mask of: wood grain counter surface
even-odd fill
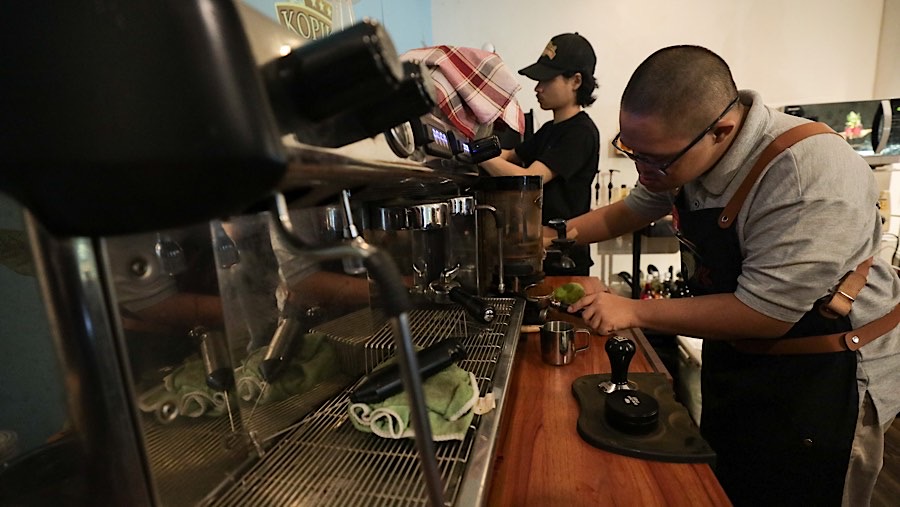
[[[578,353],[573,363],[563,366],[548,365],[541,360],[539,333],[523,333],[518,344],[504,408],[490,483],[488,505],[492,507],[511,506],[692,506],[727,506],[731,504],[708,465],[659,462],[628,457],[593,447],[581,438],[575,428],[580,408],[571,390],[573,380],[585,375],[610,372],[610,364],[604,349],[606,336],[591,335],[589,349]],[[634,339],[638,349],[630,365],[629,372],[657,372],[665,369],[639,329],[618,334]],[[555,286],[578,278],[552,277],[546,280]]]

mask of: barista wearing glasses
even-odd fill
[[[552,37],[536,63],[522,69],[518,72],[538,82],[534,89],[541,109],[553,111],[553,120],[543,125],[533,136],[512,150],[505,150],[498,156],[480,164],[491,176],[518,176],[537,175],[542,177],[543,187],[542,220],[545,225],[552,219],[568,219],[590,211],[591,184],[598,170],[599,156],[599,130],[582,108],[591,105],[596,99],[592,95],[597,86],[594,76],[596,56],[589,42],[578,33],[566,33]],[[569,256],[575,264],[574,268],[565,268],[546,261],[543,269],[546,275],[587,275],[592,264],[588,245],[572,247]],[[545,233],[545,238],[555,238],[558,232]]]
[[[639,175],[639,186],[624,200],[570,220],[567,226],[579,229],[578,242],[600,241],[636,230],[672,212],[682,246],[683,270],[695,298],[636,301],[601,291],[592,292],[570,307],[573,312],[583,308],[585,321],[604,334],[627,328],[643,328],[703,338],[701,432],[717,453],[716,474],[735,505],[867,505],[883,462],[884,433],[900,410],[900,280],[890,265],[877,257],[881,236],[876,187],[870,167],[838,136],[824,126],[765,107],[757,92],[736,89],[729,67],[717,54],[697,46],[674,46],[655,52],[635,70],[621,98],[620,133],[614,138],[614,147],[633,160]]]

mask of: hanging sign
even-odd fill
[[[278,19],[281,24],[305,39],[314,40],[328,36],[332,32],[333,22],[333,5],[325,0],[298,0],[296,1],[275,3]]]

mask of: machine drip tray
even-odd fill
[[[577,429],[580,436],[589,444],[607,451],[633,457],[668,462],[714,464],[716,455],[706,441],[700,436],[699,428],[695,425],[686,408],[675,400],[675,393],[664,375],[656,373],[629,373],[628,380],[636,382],[639,390],[654,397],[659,403],[658,425],[653,431],[641,435],[625,433],[610,426],[606,419],[605,408],[605,394],[598,386],[601,382],[610,380],[610,374],[595,374],[580,377],[573,382],[572,389],[580,408]]]

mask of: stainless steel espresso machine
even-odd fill
[[[476,163],[497,148],[490,140],[467,140],[439,118],[428,76],[416,62],[400,62],[385,30],[367,20],[313,42],[302,41],[250,7],[228,1],[135,1],[122,4],[61,5],[53,19],[38,19],[22,7],[12,8],[0,23],[7,41],[2,63],[15,74],[4,81],[2,135],[4,169],[0,174],[4,276],[17,281],[0,289],[5,300],[22,299],[40,311],[19,313],[23,319],[41,319],[46,335],[1,336],[3,342],[43,343],[48,368],[28,369],[31,351],[4,355],[0,384],[15,392],[0,421],[21,433],[40,422],[18,405],[31,397],[60,408],[46,418],[53,433],[20,440],[14,452],[0,446],[0,503],[16,505],[482,505],[524,306],[503,266],[520,269],[523,245],[541,237],[529,218],[540,201],[539,185],[527,184],[528,209],[520,217],[512,198],[482,194]],[[497,408],[473,418],[462,440],[433,441],[418,352],[452,339],[466,350],[453,358],[476,379],[480,396],[493,395]],[[390,440],[356,430],[347,417],[348,400],[369,373],[391,358],[407,397],[414,438]]]

